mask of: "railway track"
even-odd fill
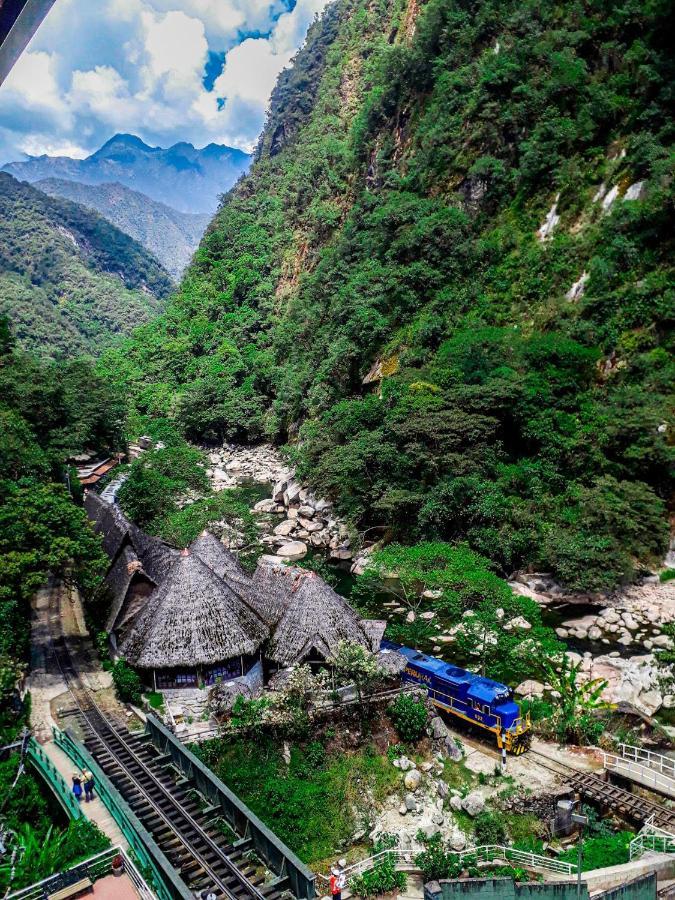
[[[280,878],[268,882],[264,870],[255,857],[251,841],[231,841],[218,826],[217,813],[186,779],[179,774],[144,735],[136,735],[123,726],[114,723],[100,710],[92,696],[82,683],[66,642],[58,627],[58,617],[51,617],[51,654],[55,665],[62,673],[75,705],[72,711],[84,735],[85,746],[153,838],[189,889],[197,893],[206,889],[213,891],[219,900],[278,900],[289,888],[286,879]]]
[[[640,796],[602,779],[597,775],[579,770],[553,759],[531,748],[527,756],[537,764],[561,776],[576,791],[586,798],[602,807],[608,807],[634,822],[643,824],[652,817],[653,824],[669,831],[675,831],[675,810]]]

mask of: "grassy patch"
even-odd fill
[[[150,692],[145,695],[151,708],[154,710],[164,710],[164,700],[163,695],[159,692]]]
[[[300,858],[309,863],[317,863],[330,857],[347,846],[357,824],[357,813],[366,812],[367,801],[380,802],[397,786],[399,774],[384,755],[380,755],[371,744],[354,751],[342,751],[322,756],[313,752],[314,743],[305,748],[297,746],[292,747],[290,765],[286,766],[279,748],[270,739],[256,741],[239,739],[227,741],[221,739],[205,742],[195,750],[214,771]]]

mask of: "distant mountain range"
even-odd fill
[[[84,353],[98,354],[116,335],[127,334],[135,327],[148,321],[162,310],[165,298],[173,287],[169,274],[146,249],[99,214],[67,200],[52,197],[4,173],[0,173],[0,316],[7,315],[20,346],[43,355],[61,354],[74,356]]]
[[[191,143],[181,142],[167,149],[149,146],[136,136],[118,133],[86,159],[46,156],[30,157],[25,161],[8,163],[1,169],[22,181],[35,182],[46,179],[59,179],[78,182],[85,185],[97,185],[114,182],[138,192],[183,213],[213,214],[217,207],[220,195],[226,192],[249,167],[251,156],[237,149],[211,143],[202,149],[196,149]]]
[[[127,234],[142,244],[153,253],[175,280],[179,279],[183,271],[189,263],[211,218],[210,214],[183,213],[117,182],[93,185],[62,179],[51,178],[37,181],[34,186],[51,196],[64,198],[95,210]]]

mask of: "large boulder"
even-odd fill
[[[476,791],[471,791],[461,802],[461,807],[466,813],[472,817],[475,817],[485,810],[485,801],[481,794]]]
[[[413,792],[417,790],[421,782],[421,773],[416,769],[411,769],[405,776],[404,783],[406,788],[410,791]]]
[[[277,555],[283,558],[284,560],[293,561],[301,559],[306,556],[308,549],[306,544],[300,541],[291,541],[280,546],[277,551]]]
[[[290,519],[286,519],[279,524],[274,528],[274,533],[279,536],[289,536],[296,526],[296,522]]]
[[[448,730],[447,727],[443,721],[439,716],[434,716],[429,724],[430,736],[435,740],[445,740],[448,734]]]

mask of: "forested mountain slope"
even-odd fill
[[[118,228],[139,242],[157,258],[174,279],[178,279],[188,265],[211,218],[208,214],[183,213],[119,183],[106,183],[98,185],[90,185],[64,179],[50,178],[34,183],[37,188],[51,196],[65,198],[94,210],[106,218]]]
[[[20,346],[44,355],[62,353],[72,356],[87,352],[99,353],[113,335],[129,333],[133,328],[147,321],[159,312],[172,285],[169,275],[155,258],[138,243],[96,213],[69,201],[51,197],[0,172],[0,315],[7,316]]]
[[[66,460],[74,453],[121,450],[124,413],[123,400],[105,380],[96,375],[91,360],[56,361],[39,359],[18,349],[6,319],[0,317],[0,737],[5,744],[14,739],[25,720],[25,711],[14,690],[19,674],[27,668],[31,600],[36,590],[45,584],[49,573],[61,578],[67,571],[87,595],[99,584],[105,568],[100,539],[92,532],[83,509],[72,501],[65,484]],[[70,484],[78,491],[75,470],[71,470]]]
[[[672,156],[668,104],[672,100],[673,68],[668,46],[670,5],[664,2],[490,0],[337,0],[311,30],[305,47],[276,87],[252,172],[227,195],[168,311],[103,363],[121,374],[141,413],[176,418],[190,437],[290,440],[304,477],[333,498],[358,527],[387,526],[407,542],[428,537],[467,541],[506,573],[520,566],[544,568],[575,589],[609,588],[660,558],[666,545],[672,431],[667,394],[672,384]]]

